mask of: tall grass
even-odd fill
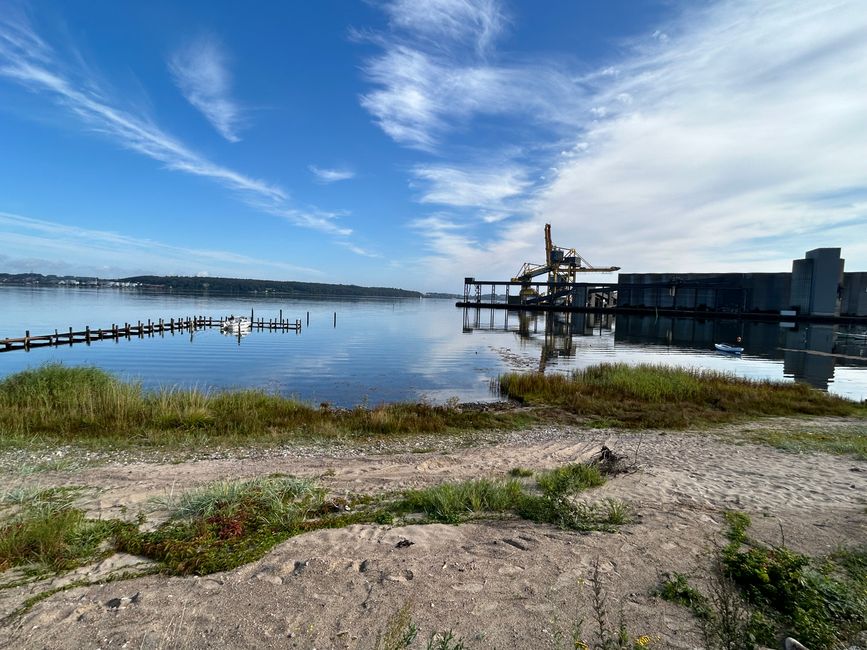
[[[525,403],[555,405],[576,414],[606,424],[630,427],[659,427],[682,428],[701,424],[725,422],[739,417],[801,414],[818,415],[867,415],[867,406],[827,394],[800,383],[781,383],[745,379],[714,372],[649,365],[601,364],[568,375],[544,375],[539,373],[507,374],[500,377],[498,383],[502,393]]]
[[[0,382],[0,441],[11,444],[38,439],[54,442],[107,441],[119,445],[133,444],[160,445],[194,442],[198,444],[217,443],[236,444],[248,442],[281,440],[288,436],[320,437],[327,436],[439,433],[462,430],[514,428],[529,423],[529,416],[468,410],[424,404],[395,404],[349,410],[320,408],[257,390],[214,392],[191,389],[165,389],[151,392],[142,390],[139,384],[124,382],[96,368],[52,364],[11,376]]]

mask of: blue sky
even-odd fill
[[[528,2],[486,0],[263,2],[0,2],[0,272],[37,272],[117,277],[144,273],[292,279],[459,292],[464,276],[504,280],[525,261],[543,261],[543,224],[552,223],[555,244],[576,249],[595,265],[616,265],[629,272],[790,270],[792,258],[819,246],[841,246],[847,270],[867,270],[867,18],[863,2],[742,0],[729,2],[616,1]]]

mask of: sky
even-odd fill
[[[320,0],[316,2],[119,2],[112,0],[0,0],[0,271],[127,277],[140,274],[218,276],[353,284],[460,293],[464,277],[507,280],[526,262],[544,262],[544,224],[551,223],[554,244],[573,249],[595,266],[620,266],[623,272],[780,272],[813,247],[841,247],[847,271],[867,271],[867,12],[863,1],[767,0],[586,0],[533,2],[512,0]],[[586,281],[613,281],[612,276],[586,274]]]

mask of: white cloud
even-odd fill
[[[590,145],[581,155],[560,162],[557,178],[540,196],[536,213],[554,224],[555,239],[586,249],[594,260],[640,271],[787,270],[793,257],[817,246],[843,246],[843,256],[865,268],[867,259],[849,256],[846,242],[832,233],[833,224],[855,220],[867,231],[867,211],[863,202],[833,207],[810,198],[829,192],[867,186],[864,163],[867,146],[867,94],[853,79],[867,78],[867,15],[857,1],[836,3],[743,1],[720,3],[703,12],[689,13],[665,33],[677,35],[618,64],[619,76],[599,86],[596,98],[609,117],[589,125],[579,138]],[[764,240],[784,238],[788,247],[772,247],[776,254],[769,254]],[[737,260],[730,255],[735,248],[742,252]],[[627,93],[631,102],[617,101]]]
[[[537,216],[532,219],[513,218],[488,235],[478,230],[423,229],[431,256],[430,277],[436,272],[443,283],[462,275],[507,278],[525,261],[542,261],[542,225],[552,223],[554,243],[575,248],[597,266],[618,265],[625,271],[788,271],[792,259],[817,246],[842,247],[847,270],[867,270],[867,177],[864,163],[867,146],[867,94],[857,80],[867,78],[867,14],[859,2],[835,2],[736,0],[690,10],[659,28],[668,39],[642,37],[626,55],[581,78],[588,91],[582,102],[583,122],[574,127],[571,145],[559,147],[550,184],[509,197],[510,202]],[[449,205],[469,204],[469,192],[449,191],[446,184],[432,186],[431,195]],[[855,198],[828,201],[828,195]],[[441,120],[454,114],[434,112]]]
[[[241,112],[230,91],[231,79],[226,64],[226,57],[219,43],[212,37],[204,36],[190,42],[173,54],[168,63],[173,79],[184,96],[213,126],[229,142],[237,142],[241,139],[237,134]]]
[[[321,168],[315,165],[311,165],[307,168],[314,174],[318,182],[325,183],[331,183],[351,179],[355,177],[355,172],[349,169],[342,168],[336,168],[332,169],[328,168]]]
[[[443,165],[418,165],[412,170],[413,176],[425,187],[420,202],[462,207],[473,207],[494,210],[501,209],[507,200],[522,195],[531,185],[523,168],[516,166],[478,168],[460,168]]]
[[[416,38],[425,38],[437,46],[445,42],[469,44],[482,54],[492,46],[493,42],[503,29],[507,21],[505,14],[495,0],[428,0],[421,2],[414,0],[395,0],[385,5],[385,9],[395,27],[407,30],[413,33]]]
[[[406,0],[386,4],[385,9],[391,19],[393,31],[373,39],[383,50],[382,54],[366,61],[364,70],[374,89],[362,95],[360,101],[387,135],[400,144],[427,151],[437,150],[443,136],[478,116],[521,115],[530,123],[555,128],[566,124],[575,126],[583,91],[576,78],[552,63],[518,62],[504,64],[489,61],[495,39],[501,32],[505,19],[495,0],[438,0],[429,4]]]

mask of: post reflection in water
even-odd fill
[[[535,312],[468,308],[463,311],[465,333],[477,330],[512,332],[524,346],[539,345],[538,370],[572,370],[605,361],[633,363],[644,362],[715,369],[753,378],[782,379],[786,376],[826,391],[834,383],[835,371],[840,368],[867,372],[867,327],[863,326],[763,322],[732,319],[705,319],[567,312]],[[743,357],[731,357],[714,351],[714,343],[735,343],[740,336],[744,350]],[[865,399],[856,393],[853,399]]]

